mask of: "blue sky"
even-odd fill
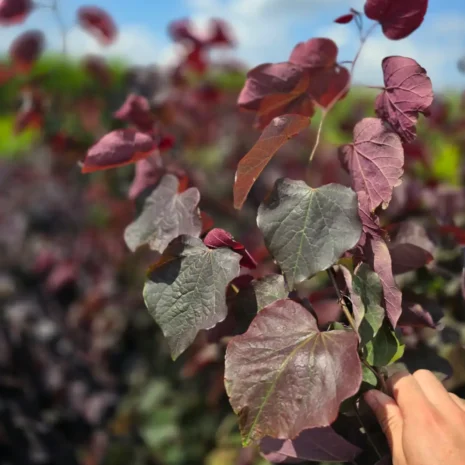
[[[86,53],[100,53],[104,55],[119,56],[133,63],[140,64],[169,62],[176,53],[166,34],[166,27],[170,20],[190,16],[202,28],[209,17],[221,17],[231,23],[239,44],[233,55],[252,66],[265,62],[286,60],[292,47],[298,42],[313,37],[331,37],[340,47],[340,60],[352,59],[358,45],[357,36],[353,25],[338,25],[333,23],[334,18],[348,11],[351,6],[363,10],[364,0],[95,0],[91,3],[110,11],[120,29],[119,42],[104,50],[93,39],[74,27],[69,36],[69,52],[77,57]],[[381,84],[380,64],[383,57],[390,55],[404,55],[413,57],[427,70],[433,81],[434,88],[465,88],[465,76],[457,71],[456,62],[465,52],[465,0],[430,0],[429,9],[423,26],[408,38],[401,41],[389,41],[379,32],[373,36],[367,44],[357,66],[356,81],[367,84]],[[58,31],[49,11],[39,10],[34,13],[23,26],[0,29],[0,45],[6,49],[18,32],[26,28],[38,27],[46,31],[49,47],[57,50],[59,46]],[[68,25],[74,25],[76,8],[87,3],[79,0],[61,0],[61,10]],[[40,0],[44,3],[51,0]]]

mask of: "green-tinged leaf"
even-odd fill
[[[377,377],[375,375],[370,369],[365,366],[362,366],[362,372],[363,376],[362,381],[369,386],[374,387],[376,387],[378,383]]]
[[[366,344],[366,360],[371,366],[381,367],[389,365],[400,359],[403,355],[405,346],[400,343],[396,336],[395,332],[391,329],[387,323],[385,323],[378,332],[374,339],[373,339]]]
[[[176,176],[167,173],[162,179],[158,185],[145,201],[143,210],[139,217],[125,229],[124,237],[127,245],[133,251],[147,243],[151,249],[162,253],[171,241],[180,235],[185,234],[196,237],[201,233],[202,225],[198,205],[200,198],[200,192],[195,188],[190,188],[179,194],[178,192],[179,182]]]
[[[238,416],[244,445],[267,436],[283,439],[294,438],[304,429],[328,426],[336,419],[341,402],[357,393],[362,379],[362,370],[357,350],[358,338],[354,332],[342,331],[320,332],[315,319],[303,306],[291,300],[280,300],[264,308],[255,318],[245,334],[234,337],[229,344],[226,352],[225,385],[232,407]]]
[[[260,279],[254,280],[251,283],[257,307],[257,312],[261,311],[262,309],[278,300],[287,298],[289,293],[282,275],[269,275]]]
[[[211,328],[227,316],[226,289],[230,281],[239,275],[240,269],[239,263],[241,256],[226,248],[210,249],[204,245],[200,239],[188,236],[181,236],[170,243],[159,261],[149,271],[143,294],[146,305],[150,313],[161,328],[170,346],[172,356],[175,360],[193,341],[199,330]]]
[[[264,236],[266,245],[285,274],[290,289],[313,275],[330,267],[340,258],[342,254],[356,245],[360,237],[362,229],[358,214],[358,201],[355,192],[349,188],[336,184],[331,184],[315,189],[308,186],[305,182],[286,179],[278,179],[270,196],[260,205],[257,222]]]

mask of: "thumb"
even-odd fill
[[[394,449],[402,448],[402,435],[403,421],[401,412],[395,400],[380,391],[372,390],[366,393],[364,397],[365,401],[373,411],[382,429],[386,436],[392,452],[394,455]]]

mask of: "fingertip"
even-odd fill
[[[374,389],[369,391],[364,394],[364,399],[371,409],[376,412],[380,408],[393,403],[395,404],[395,401],[390,397],[382,392]]]

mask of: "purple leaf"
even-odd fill
[[[32,0],[2,0],[0,3],[0,25],[7,26],[22,23],[32,10],[33,8],[33,4]]]
[[[354,18],[354,14],[352,13],[348,13],[350,14],[347,14],[340,16],[334,20],[335,23],[342,24],[347,24],[351,22]]]
[[[120,129],[112,132],[106,135],[90,148],[84,161],[82,173],[88,173],[100,170],[104,170],[134,163],[147,157],[155,152],[157,147],[155,141],[148,135],[132,129]]]
[[[162,166],[158,167],[154,165],[151,160],[144,159],[136,162],[135,174],[131,185],[128,194],[129,199],[133,200],[141,194],[144,190],[150,186],[155,186],[162,172]]]
[[[421,328],[428,327],[434,329],[436,328],[432,315],[423,308],[421,304],[404,301],[402,303],[402,312],[400,317],[398,321],[398,326],[403,327],[414,327]]]
[[[337,46],[332,40],[325,38],[314,38],[304,42],[298,43],[294,48],[290,55],[289,62],[303,67],[304,68],[333,68],[336,64],[338,50]]]
[[[365,13],[367,17],[380,23],[382,27],[384,35],[391,40],[397,40],[405,38],[417,29],[422,23],[428,7],[428,0],[367,0],[365,4]]]
[[[392,270],[392,263],[389,250],[383,239],[379,238],[370,238],[365,247],[365,252],[368,260],[372,268],[379,276],[383,290],[383,294],[384,306],[391,324],[395,328],[402,311],[402,294],[395,282]]]
[[[242,256],[241,260],[240,265],[247,268],[252,269],[256,268],[257,264],[255,260],[251,255],[246,249],[244,245],[234,240],[233,236],[225,230],[218,228],[214,228],[216,229],[211,230],[204,239],[204,243],[210,248],[214,249],[224,247],[229,248]]]
[[[329,461],[352,462],[363,451],[339,435],[330,427],[324,427],[304,430],[296,439],[292,440],[275,439],[266,437],[260,441],[260,449],[265,458],[271,462],[276,463],[297,463],[295,459],[314,461]]]
[[[126,99],[120,109],[114,113],[115,118],[129,122],[133,124],[140,130],[144,132],[148,132],[153,128],[154,120],[154,116],[151,111],[149,103],[145,97],[133,94],[130,94]]]
[[[10,47],[9,52],[10,57],[16,69],[23,71],[29,71],[34,63],[39,58],[43,51],[45,43],[45,36],[40,30],[33,30],[25,32],[16,38]]]
[[[145,201],[143,210],[139,217],[125,229],[124,238],[128,247],[133,251],[145,244],[149,245],[150,249],[162,253],[173,239],[181,235],[188,235],[196,238],[201,234],[202,226],[198,205],[200,198],[200,192],[195,188],[190,188],[179,194],[178,190],[179,182],[176,176],[168,174],[163,177],[158,185]]]
[[[347,167],[352,178],[353,189],[357,192],[363,191],[367,193],[369,210],[373,211],[381,204],[385,209],[391,200],[393,188],[401,183],[401,177],[403,173],[404,154],[402,144],[398,135],[387,128],[379,118],[365,118],[354,127],[354,140],[353,144],[343,146],[340,150],[343,165]]]
[[[405,221],[399,228],[392,242],[388,244],[389,251],[391,256],[393,274],[400,274],[415,270],[424,266],[433,260],[433,253],[435,249],[434,245],[430,240],[424,228],[419,224],[412,221]]]
[[[405,142],[412,142],[416,137],[416,125],[419,113],[425,114],[433,102],[433,93],[431,81],[422,67],[414,59],[398,56],[392,56],[384,59],[382,64],[385,86],[385,90],[376,98],[376,112],[378,116],[388,122]]]
[[[309,126],[309,118],[304,116],[294,115],[286,115],[280,117],[274,118],[264,130],[259,139],[249,152],[242,158],[238,165],[234,185],[234,207],[239,210],[245,201],[250,190],[258,177],[269,162],[282,145],[283,145],[290,139]]]
[[[354,332],[348,331],[320,332],[315,319],[303,306],[291,300],[279,300],[265,308],[255,317],[246,333],[233,338],[228,345],[226,353],[225,384],[232,407],[238,415],[244,445],[268,436],[279,439],[294,439],[305,429],[329,426],[336,419],[341,402],[355,394],[359,389],[362,378],[361,365],[357,350],[358,338]]]
[[[100,8],[95,6],[84,6],[79,8],[77,13],[80,26],[99,40],[102,45],[109,45],[114,42],[118,34],[116,26],[111,16],[107,12]]]

